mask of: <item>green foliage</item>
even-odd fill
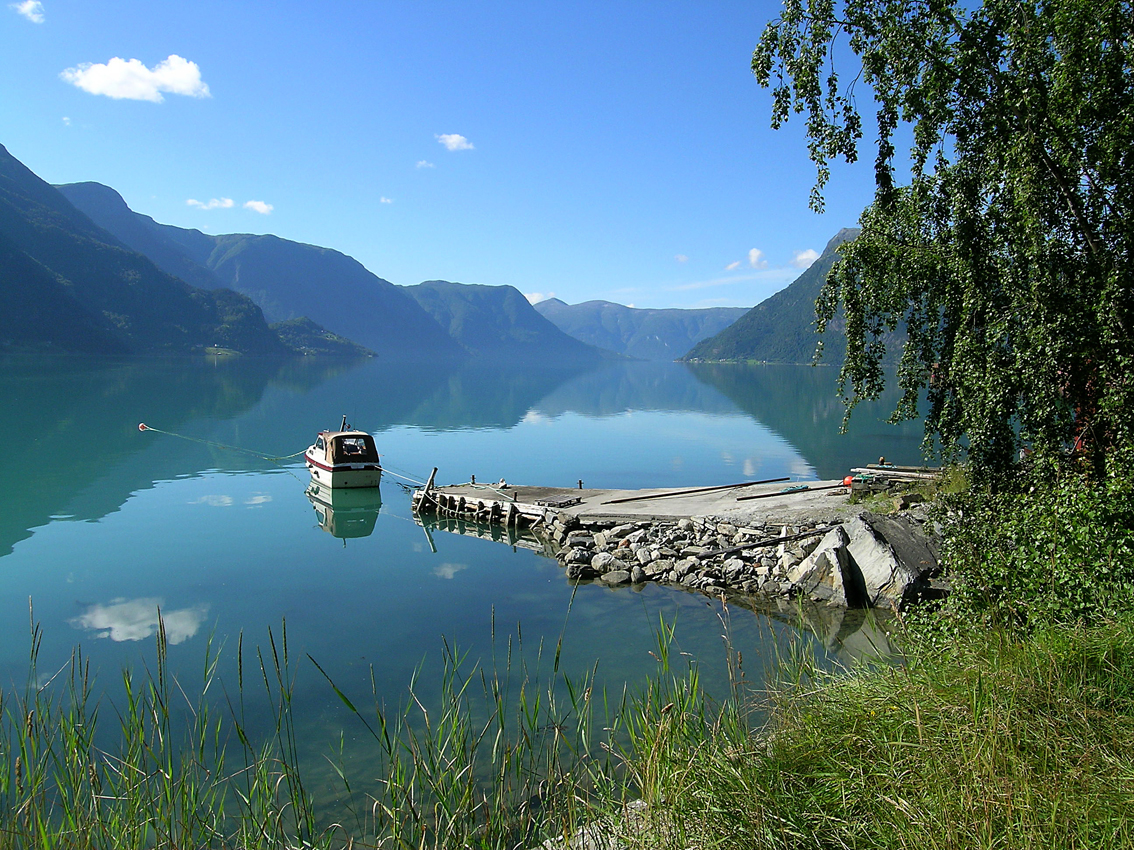
[[[644,829],[623,831],[628,846],[647,848],[942,848],[1126,848],[1134,841],[1134,827],[1128,815],[1134,800],[1129,778],[1134,770],[1134,632],[1128,621],[1085,630],[1051,630],[1024,641],[1012,633],[972,630],[942,649],[921,648],[910,652],[902,665],[828,674],[812,669],[808,688],[791,687],[774,696],[768,725],[757,732],[727,706],[710,722],[698,705],[677,705],[668,713],[650,715],[654,731],[649,748],[637,750],[635,764],[639,771],[656,764]]]
[[[947,524],[944,559],[951,571],[954,591],[940,613],[943,619],[975,620],[993,625],[1031,628],[1048,623],[1095,623],[1120,616],[1134,608],[1134,482],[1125,475],[1100,483],[1066,474],[1045,484],[1036,484],[1023,493],[978,493],[956,497]]]
[[[269,326],[287,347],[302,354],[342,357],[367,357],[374,356],[373,352],[345,338],[331,332],[304,317],[283,322],[275,323]]]
[[[872,91],[878,130],[875,201],[863,215],[861,236],[846,247],[816,306],[821,331],[842,309],[846,318],[847,353],[841,376],[847,406],[880,393],[886,335],[904,322],[909,332],[897,378],[904,393],[894,417],[914,417],[920,392],[928,388],[927,438],[938,434],[947,453],[966,449],[977,474],[1010,468],[1022,443],[1051,455],[1075,442],[1101,476],[1108,453],[1134,439],[1134,187],[1128,177],[1134,167],[1134,7],[1129,0],[984,0],[979,5],[943,0],[786,0],[782,16],[767,26],[752,59],[757,80],[774,91],[773,127],[804,111],[818,178],[811,202],[819,209],[831,159],[856,160],[863,127],[854,87],[860,78]],[[899,186],[897,138],[909,132],[909,185]],[[850,54],[858,61],[842,76],[835,63]]]

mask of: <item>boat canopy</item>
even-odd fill
[[[357,431],[341,431],[337,432],[321,432],[316,440],[315,449],[324,451],[326,461],[331,464],[339,464],[348,463],[352,464],[365,463],[379,464],[380,460],[373,437],[368,433]]]

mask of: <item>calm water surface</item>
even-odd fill
[[[703,664],[710,687],[721,682],[721,607],[702,596],[652,585],[639,590],[583,585],[573,592],[556,563],[525,549],[434,531],[431,540],[410,515],[409,496],[391,475],[381,485],[381,502],[336,511],[333,524],[304,493],[309,479],[298,459],[274,463],[214,443],[281,457],[303,450],[318,429],[337,426],[342,415],[374,434],[386,466],[420,480],[436,465],[438,483],[476,479],[550,485],[624,488],[709,485],[783,476],[800,480],[833,477],[883,454],[899,464],[919,462],[920,426],[889,426],[880,422],[895,400],[859,412],[851,435],[837,434],[843,410],[833,394],[833,369],[629,363],[584,370],[507,370],[485,366],[392,365],[381,362],[129,361],[6,358],[2,369],[0,429],[10,456],[0,475],[0,682],[23,682],[27,669],[30,600],[44,633],[40,669],[57,670],[80,642],[102,679],[112,680],[121,668],[151,662],[159,605],[171,644],[170,664],[184,680],[198,676],[208,639],[232,649],[241,631],[246,645],[261,643],[286,620],[291,656],[313,655],[347,693],[368,693],[372,665],[381,697],[397,704],[417,667],[426,698],[434,687],[443,638],[469,653],[470,662],[491,656],[493,617],[499,646],[520,626],[526,648],[564,636],[564,669],[576,675],[598,663],[599,679],[615,689],[641,682],[655,664],[650,654],[659,617],[676,621],[679,647]],[[802,634],[820,656],[855,653],[827,635],[730,606],[732,636],[756,678],[778,642]],[[323,749],[349,721],[321,677],[306,663],[299,665],[297,699],[312,751]],[[194,440],[137,430],[140,421]]]

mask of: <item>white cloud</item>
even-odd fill
[[[44,22],[44,9],[41,0],[24,0],[24,2],[12,3],[8,6],[30,21],[34,23],[40,24]]]
[[[419,169],[424,168],[435,168],[435,164],[426,160],[418,160],[415,167]]]
[[[243,207],[263,215],[268,215],[273,211],[274,207],[272,204],[257,200],[251,200],[244,203]]]
[[[64,70],[60,75],[62,79],[92,94],[103,95],[116,99],[144,100],[159,103],[163,101],[163,92],[201,98],[210,97],[209,87],[202,81],[198,64],[171,53],[169,57],[150,69],[137,59],[124,60],[116,56],[104,64],[83,63],[75,67]]]
[[[202,202],[195,199],[187,199],[186,204],[193,207],[204,210],[221,209],[226,209],[234,206],[234,201],[230,198],[214,198],[207,202]]]
[[[65,126],[70,126],[71,124],[71,119],[67,116],[63,116],[62,120]]]
[[[674,258],[676,262],[681,263],[686,263],[689,259],[687,255],[677,254]]]
[[[741,265],[741,261],[734,261],[726,266],[724,270],[727,271],[732,271],[738,269]]]
[[[525,298],[532,304],[536,304],[545,300],[555,297],[555,292],[544,293],[536,292],[534,293],[524,293]]]
[[[809,249],[795,253],[791,264],[799,269],[806,269],[816,261],[820,255],[814,249]]]
[[[472,150],[474,148],[473,144],[469,142],[467,138],[459,134],[438,134],[435,138],[450,151]]]
[[[384,196],[380,196],[380,204],[392,204],[394,200]]]
[[[763,259],[763,253],[760,249],[753,248],[748,253],[748,261],[751,268],[758,269],[767,268],[767,261]]]
[[[244,501],[244,505],[251,507],[260,507],[273,500],[271,494],[260,493],[256,493]]]

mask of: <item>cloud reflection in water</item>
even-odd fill
[[[432,570],[433,574],[438,577],[444,579],[453,579],[458,572],[467,569],[468,565],[463,563],[444,563]]]
[[[112,599],[108,604],[96,604],[89,606],[83,614],[68,621],[74,628],[91,630],[96,638],[109,638],[115,642],[143,640],[156,634],[158,629],[159,608],[169,645],[177,645],[192,637],[197,633],[207,614],[208,605],[200,605],[179,609],[163,609],[164,600],[156,597],[127,600],[123,598]]]

